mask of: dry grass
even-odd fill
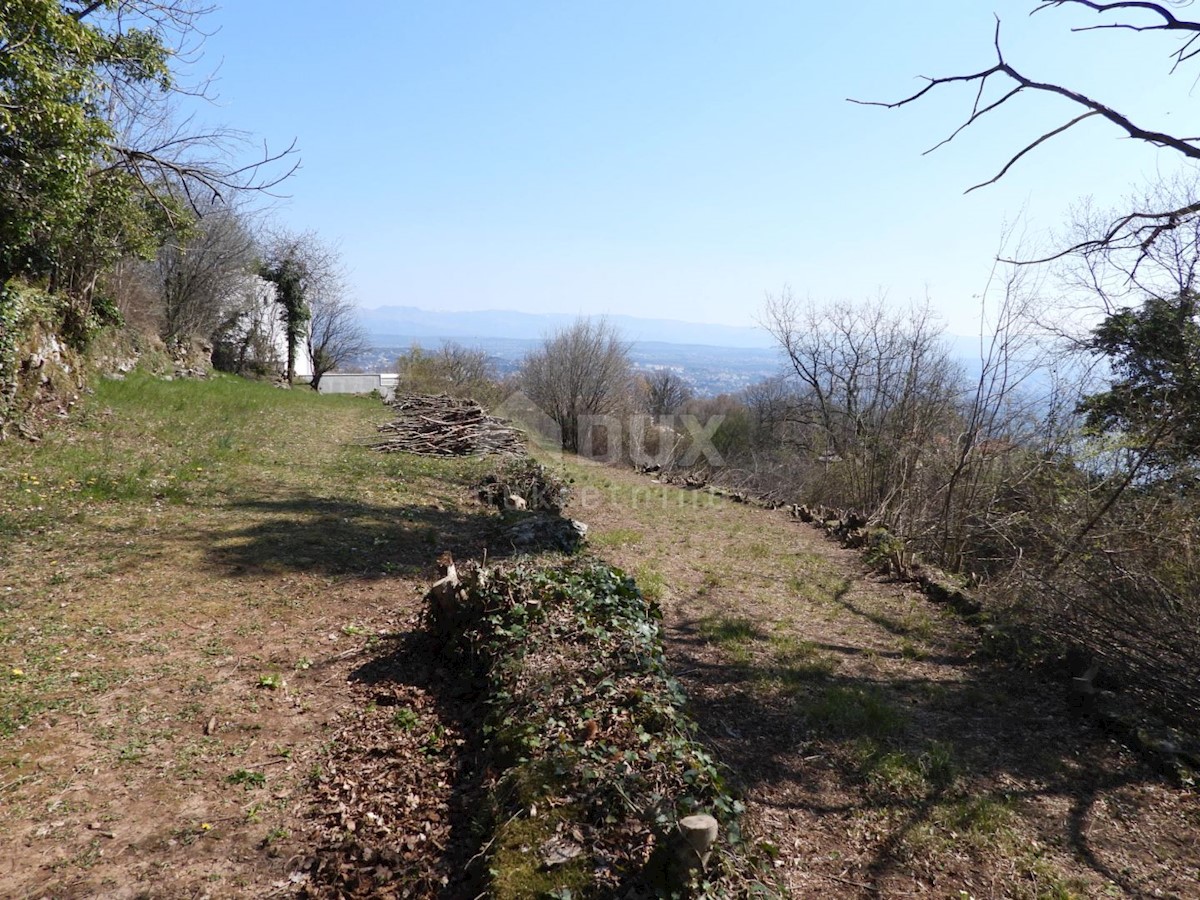
[[[264,896],[286,879],[308,811],[309,777],[322,758],[322,742],[346,709],[345,674],[413,609],[437,549],[477,552],[482,511],[469,500],[464,485],[475,477],[478,464],[375,454],[360,446],[387,412],[378,402],[322,397],[229,379],[206,383],[132,379],[101,384],[78,418],[37,445],[0,445],[0,802],[0,895],[91,895],[120,890],[157,895]]]
[[[651,569],[659,581],[671,656],[709,740],[742,781],[758,834],[778,844],[780,869],[797,896],[887,896],[1060,898],[1106,896],[1200,896],[1200,828],[1194,792],[1177,787],[1066,709],[1064,689],[978,653],[978,635],[922,597],[867,575],[857,557],[782,514],[660,485],[634,474],[576,463],[574,477],[584,489],[570,514],[591,524],[601,555],[630,570]]]
[[[416,660],[408,638],[438,550],[482,556],[494,516],[468,496],[481,464],[372,454],[361,446],[388,412],[377,404],[225,380],[208,383],[132,380],[102,383],[79,417],[37,445],[0,444],[0,896],[260,896],[293,895],[306,878],[298,861],[312,851],[312,803],[334,788],[329,773],[359,770],[329,742],[373,721],[370,740],[390,734],[433,753],[425,734],[478,738],[438,658]],[[572,465],[580,492],[570,514],[591,524],[594,548],[638,577],[664,608],[671,662],[691,695],[706,738],[744,784],[757,833],[777,845],[779,870],[799,896],[1068,897],[1200,896],[1195,793],[1178,789],[1066,710],[1060,688],[978,655],[976,635],[920,598],[866,576],[854,557],[781,515],[594,466]],[[469,840],[470,792],[456,791],[457,756],[447,755],[420,802],[449,803],[456,841]],[[408,773],[403,757],[371,757]],[[365,678],[383,665],[387,678]]]

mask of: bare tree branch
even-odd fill
[[[1033,13],[1049,8],[1072,4],[1090,9],[1101,15],[1116,10],[1137,10],[1150,12],[1162,19],[1161,24],[1137,25],[1123,22],[1073,28],[1074,33],[1097,30],[1126,30],[1136,32],[1161,31],[1190,33],[1191,35],[1178,50],[1171,55],[1176,59],[1170,71],[1175,72],[1179,65],[1196,56],[1200,51],[1196,45],[1200,38],[1200,23],[1177,18],[1164,4],[1151,2],[1123,2],[1099,3],[1088,0],[1042,0],[1041,4]]]
[[[969,193],[986,186],[996,183],[1024,156],[1049,139],[1068,130],[1079,122],[1098,114],[1097,112],[1093,111],[1081,115],[1069,121],[1063,125],[1042,135],[1012,157],[993,178],[970,187],[963,193]]]
[[[967,122],[952,134],[951,138],[984,114],[993,111],[1025,89],[1060,96],[1099,115],[1125,132],[1128,137],[1173,150],[1189,158],[1200,160],[1200,147],[1193,141],[1178,138],[1162,132],[1140,127],[1120,112],[1081,93],[1056,84],[1036,81],[1022,74],[1004,60],[1000,47],[1000,22],[997,18],[994,43],[999,62],[989,69],[969,75],[948,76],[926,79],[929,83],[919,91],[898,101],[886,102],[849,99],[852,103],[896,109],[911,104],[939,86],[956,83],[980,82],[981,90],[987,80],[996,75],[1005,76],[1019,85],[998,101],[981,110],[974,110]],[[1010,160],[1010,164],[1042,140],[1061,132],[1065,128],[1060,128],[1043,135],[1041,139]],[[947,143],[949,139],[936,146]]]
[[[1010,157],[996,175],[967,189],[966,193],[997,183],[1024,157],[1049,140],[1089,118],[1101,117],[1129,138],[1172,151],[1189,160],[1200,161],[1200,138],[1180,137],[1139,125],[1122,112],[1085,94],[1065,86],[1028,77],[1005,60],[1000,41],[1001,22],[997,16],[993,40],[996,63],[989,68],[969,74],[923,78],[927,83],[918,91],[897,101],[865,101],[848,98],[853,103],[895,109],[915,103],[937,88],[950,85],[974,83],[977,87],[971,110],[966,119],[945,138],[924,152],[929,153],[948,144],[973,124],[1026,92],[1039,93],[1063,98],[1086,111],[1063,124],[1039,135]],[[1143,253],[1163,235],[1200,212],[1200,199],[1165,210],[1135,211],[1118,217],[1102,236],[1072,245],[1059,252],[1034,260],[1004,260],[1026,264],[1044,263],[1074,253],[1124,241],[1140,248]],[[1151,2],[1092,2],[1088,0],[1042,0],[1032,12],[1072,4],[1082,6],[1101,14],[1117,11],[1144,11],[1158,16],[1163,21],[1152,25],[1110,23],[1102,27],[1120,27],[1135,31],[1178,31],[1193,35],[1176,54],[1176,65],[1200,51],[1200,47],[1189,49],[1200,37],[1200,22],[1179,19],[1163,4]],[[984,103],[985,89],[997,79],[1015,84],[996,100]]]

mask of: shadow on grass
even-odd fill
[[[441,643],[425,629],[418,629],[398,635],[377,655],[350,673],[350,681],[373,689],[402,684],[420,688],[433,702],[433,712],[442,726],[450,726],[463,742],[454,749],[454,774],[447,803],[449,838],[440,849],[437,866],[445,880],[436,895],[449,900],[478,897],[482,868],[471,864],[478,860],[483,810],[487,797],[488,756],[483,727],[487,709],[482,700],[484,693],[478,680],[468,668],[447,659],[441,651]]]
[[[845,882],[847,856],[832,862],[827,876],[840,883],[839,896],[877,896],[912,880],[916,860],[933,856],[951,867],[942,875],[971,879],[980,869],[969,860],[1004,857],[1036,887],[1031,896],[1070,896],[1070,870],[1058,876],[1028,844],[1028,830],[1017,832],[1019,812],[1048,800],[1069,805],[1070,813],[1050,827],[1042,816],[1036,841],[1069,849],[1068,856],[1131,896],[1149,896],[1130,873],[1106,863],[1104,850],[1089,833],[1090,816],[1097,802],[1123,787],[1162,782],[1161,776],[1142,762],[1098,763],[1114,758],[1108,735],[1070,711],[1062,688],[967,650],[923,656],[911,675],[858,669],[853,675],[842,662],[865,654],[861,648],[828,643],[806,643],[797,653],[739,618],[722,622],[706,616],[674,624],[667,640],[672,662],[692,699],[691,710],[705,737],[749,794],[784,815],[841,816],[848,829],[864,817],[881,835]],[[891,619],[847,602],[848,584],[837,599],[843,606],[895,636],[905,633]],[[1003,888],[1003,866],[988,871],[996,888]],[[1038,892],[1037,879],[1062,892]]]
[[[379,505],[309,496],[299,496],[281,500],[259,499],[229,503],[227,520],[246,523],[236,527],[204,533],[209,562],[226,575],[238,576],[303,571],[335,575],[371,576],[427,573],[440,551],[449,550],[456,558],[504,556],[503,548],[488,547],[497,520],[486,508],[465,512],[431,506],[407,505]]]

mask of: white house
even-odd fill
[[[281,308],[275,301],[275,285],[257,275],[247,275],[242,284],[227,300],[223,323],[214,339],[214,363],[221,356],[221,367],[234,370],[257,369],[285,376],[288,350],[286,332],[281,315]],[[305,333],[297,343],[294,363],[296,380],[303,383],[311,380],[313,372]]]

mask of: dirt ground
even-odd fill
[[[465,468],[368,455],[358,446],[379,414],[348,407],[294,440],[289,453],[261,451],[205,482],[183,503],[147,496],[91,502],[66,483],[53,516],[38,517],[47,477],[32,452],[0,457],[8,513],[23,524],[0,547],[0,670],[6,704],[0,729],[0,896],[17,898],[134,897],[413,896],[474,897],[465,864],[477,850],[471,819],[483,756],[470,686],[443,667],[422,642],[418,612],[439,549],[478,559],[487,548],[491,514],[471,497]],[[657,484],[630,472],[573,465],[578,492],[571,514],[589,524],[591,550],[628,570],[663,607],[670,656],[709,742],[745,791],[755,836],[770,843],[779,879],[798,897],[1200,897],[1200,808],[1195,791],[1179,787],[1066,708],[1063,687],[983,654],[977,634],[918,595],[865,573],[857,557],[781,514]]]
[[[858,554],[841,548],[815,529],[775,512],[661,486],[633,473],[588,469],[575,516],[586,519],[603,554],[661,589],[669,652],[708,739],[744,786],[757,835],[779,848],[775,866],[796,897],[1200,897],[1200,799],[1194,789],[1182,788],[1069,710],[1065,687],[985,654],[978,633],[910,589],[867,573]]]

